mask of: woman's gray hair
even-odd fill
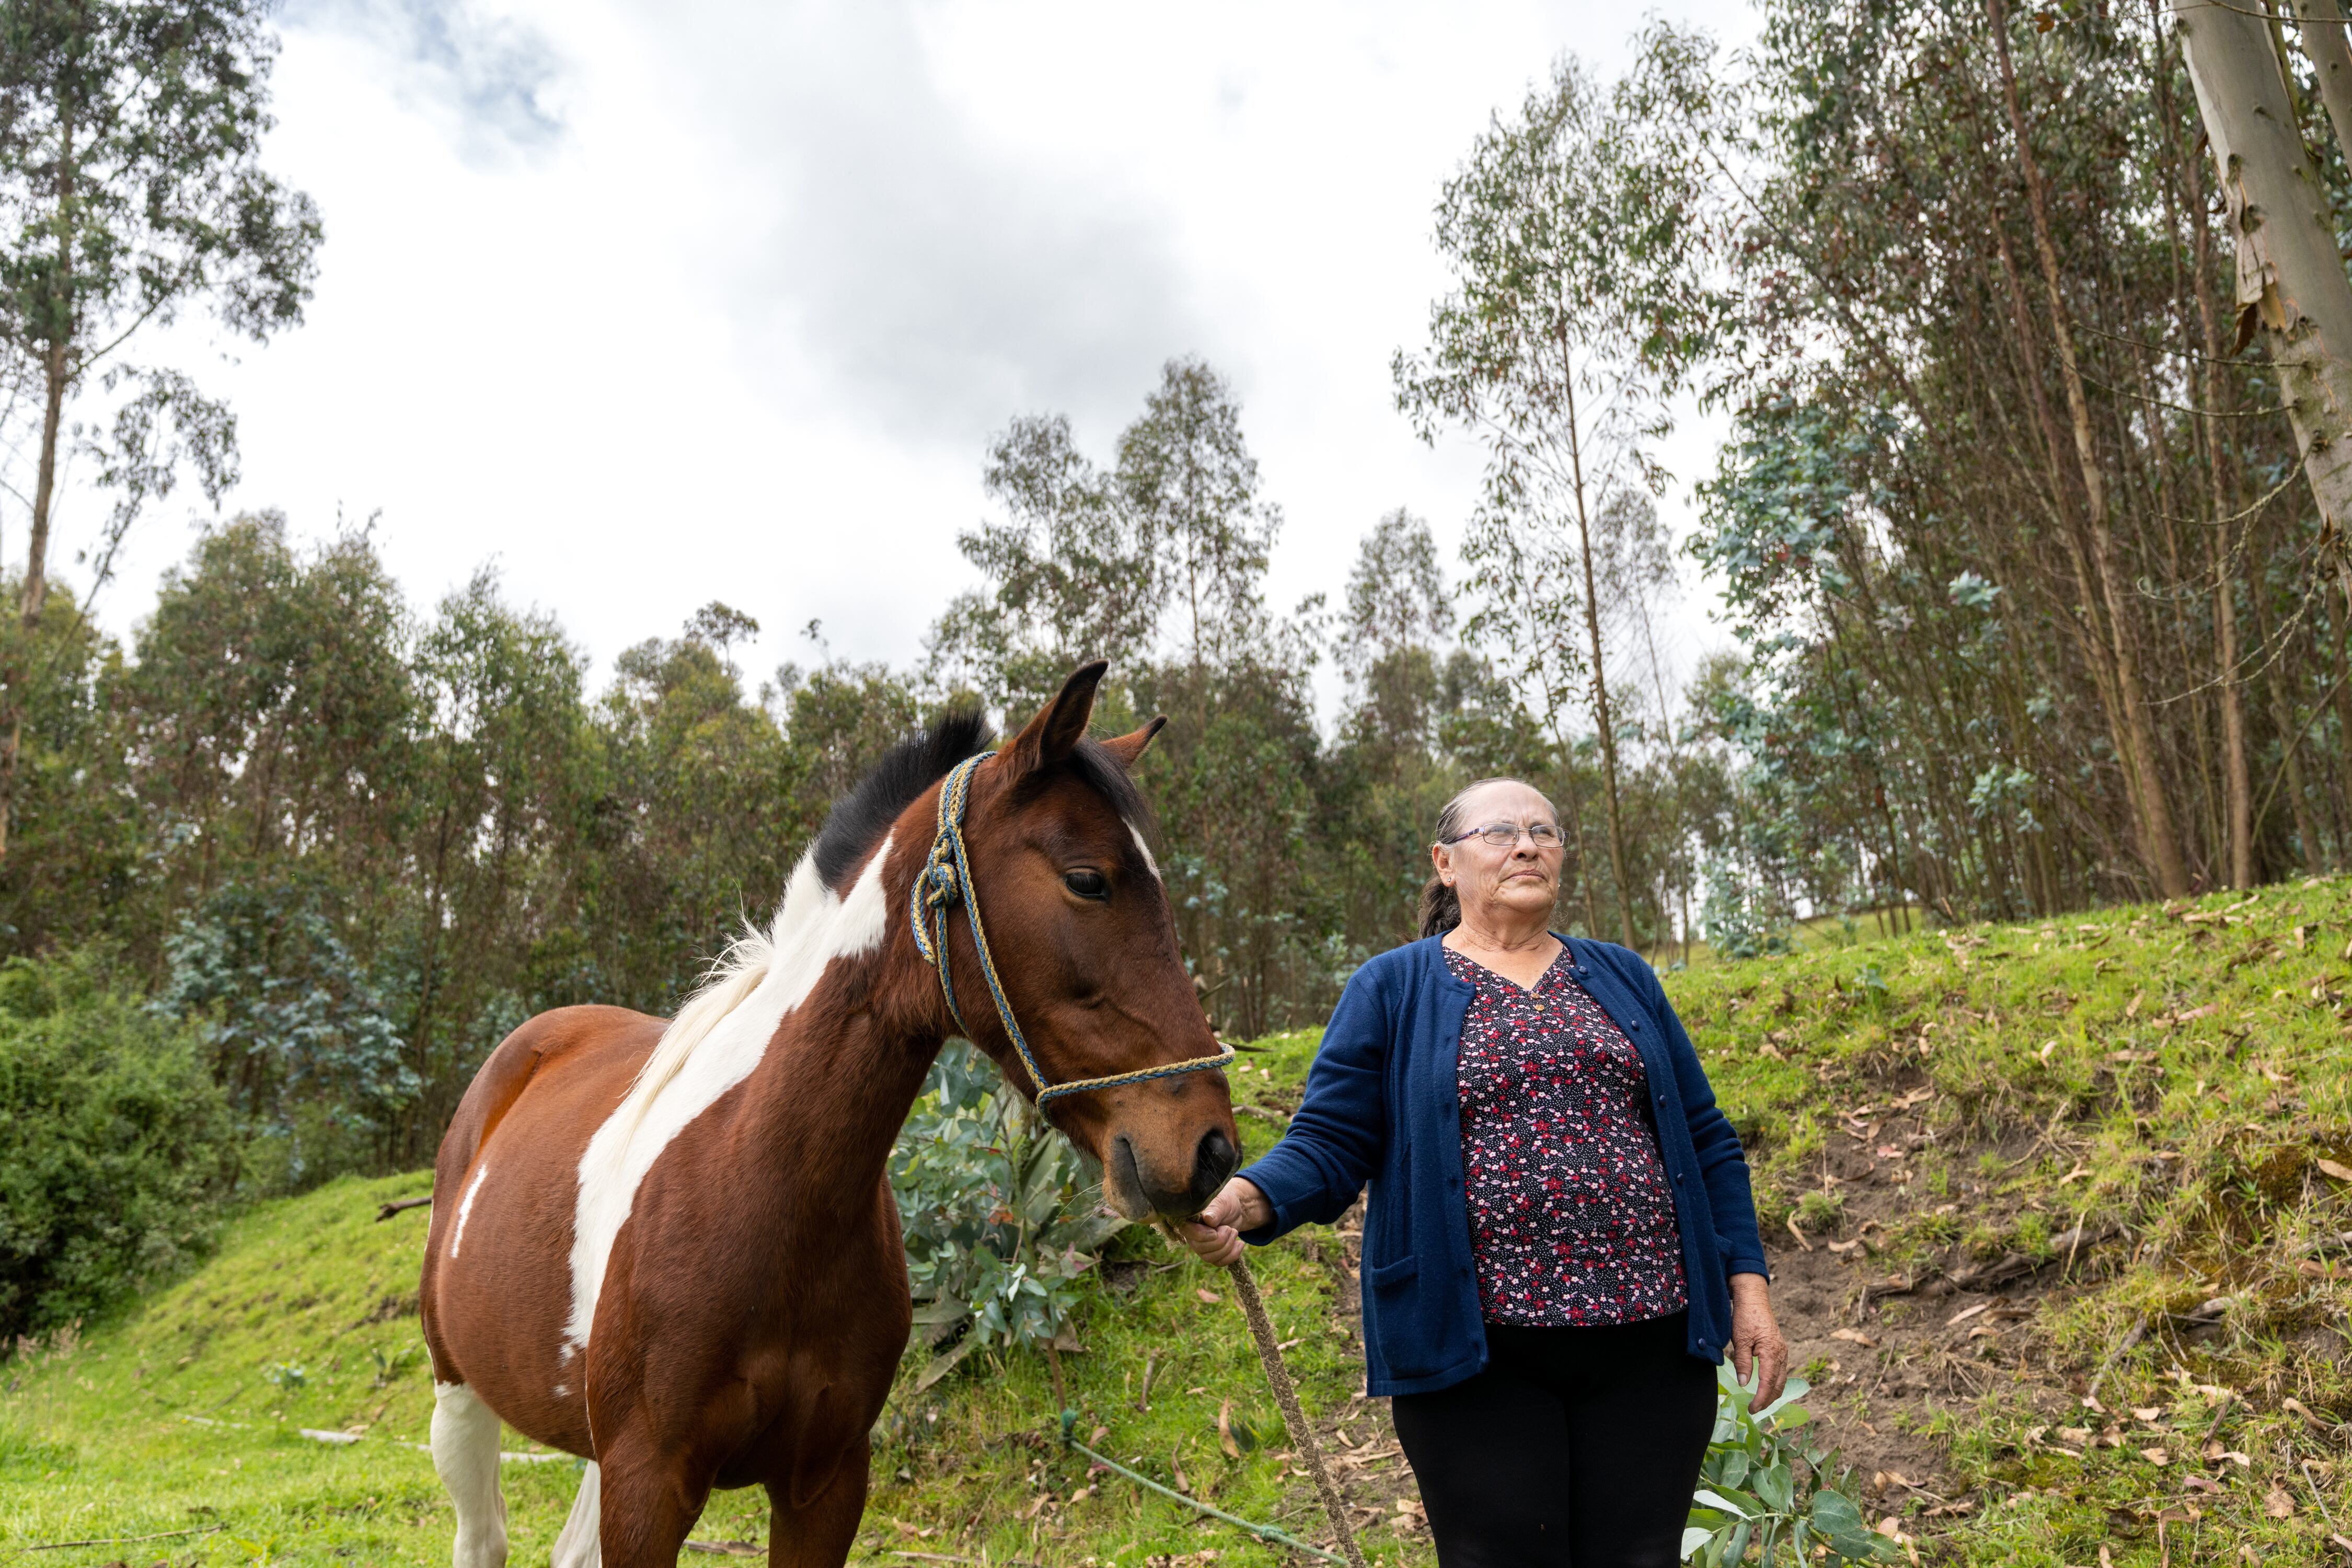
[[[1422,890],[1419,908],[1419,927],[1422,937],[1439,935],[1458,926],[1462,918],[1458,892],[1433,871]],[[1489,785],[1510,783],[1535,791],[1557,817],[1557,809],[1543,793],[1523,780],[1507,776],[1492,776],[1475,781],[1453,795],[1439,815],[1433,847],[1447,845],[1468,829],[1465,802],[1473,794]]]

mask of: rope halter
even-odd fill
[[[1038,1107],[1063,1096],[1221,1068],[1234,1059],[1234,1047],[1220,1043],[1218,1055],[1126,1072],[1049,1085],[1013,1012],[991,953],[970,868],[962,826],[973,773],[995,752],[989,751],[963,760],[951,770],[940,789],[937,834],[910,893],[910,919],[918,949],[937,972],[950,1015],[965,1038],[973,1037],[955,997],[947,938],[949,910],[959,903],[964,908],[982,972],[999,1018],[1031,1079]]]

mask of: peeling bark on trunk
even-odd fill
[[[2175,23],[2212,151],[2235,244],[2238,307],[2263,327],[2310,484],[2323,518],[2323,547],[2343,569],[2345,538],[2352,521],[2352,291],[2326,216],[2327,199],[2305,152],[2263,19],[2211,0],[2183,0]]]

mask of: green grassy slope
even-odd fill
[[[1914,1541],[1923,1561],[2063,1563],[2268,1560],[2282,1564],[2351,1562],[2352,1437],[2352,1194],[2329,1168],[2352,1169],[2352,1049],[2342,1009],[2352,977],[2352,882],[2324,882],[2063,921],[1874,942],[1670,976],[1669,986],[1755,1159],[1784,1323],[1821,1391],[1809,1404],[1852,1460],[1871,1516]],[[422,1214],[375,1223],[377,1203],[426,1189],[424,1174],[332,1186],[244,1217],[206,1268],[69,1349],[21,1355],[0,1373],[0,1546],[221,1527],[213,1534],[43,1552],[40,1563],[446,1562],[450,1515],[421,1443],[431,1403],[412,1300]],[[876,1480],[858,1556],[911,1568],[934,1561],[1248,1564],[1286,1556],[1089,1468],[1052,1441],[1046,1368],[981,1355],[919,1397],[908,1370],[877,1436]],[[1100,1450],[1250,1518],[1318,1524],[1223,1277],[1131,1228],[1089,1289],[1077,1352],[1062,1357],[1071,1398]],[[1396,1564],[1431,1560],[1381,1406],[1360,1400],[1351,1236],[1303,1232],[1254,1258],[1307,1400],[1332,1444],[1374,1554]],[[1253,1147],[1271,1142],[1312,1058],[1312,1033],[1271,1039],[1235,1081]],[[518,1563],[542,1563],[574,1485],[572,1464],[515,1461],[505,1469]],[[720,1494],[696,1533],[707,1542],[763,1542],[766,1514],[756,1492]],[[364,1434],[336,1447],[299,1436],[300,1427]]]

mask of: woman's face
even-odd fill
[[[1465,916],[1485,924],[1516,924],[1548,919],[1556,900],[1564,847],[1559,844],[1542,849],[1523,831],[1509,847],[1492,846],[1475,836],[1433,848],[1433,859],[1437,874],[1456,889]],[[1507,781],[1483,786],[1465,800],[1461,832],[1472,834],[1493,824],[1528,828],[1538,824],[1557,825],[1557,816],[1540,795],[1523,784]]]

